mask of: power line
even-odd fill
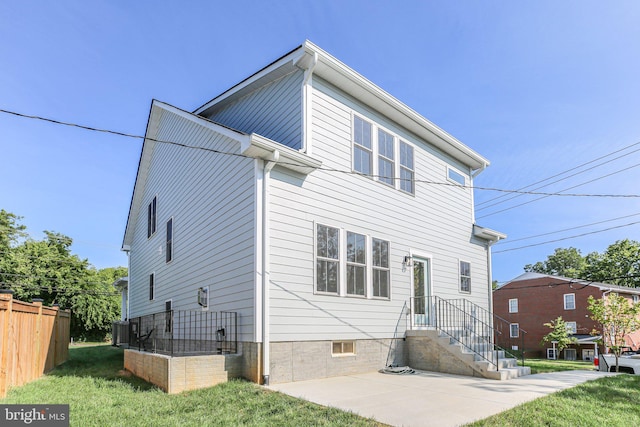
[[[597,161],[618,153],[622,151],[626,150],[640,144],[640,141],[633,144],[629,145],[605,155],[592,160],[574,167],[565,171],[559,173],[547,178],[537,181],[533,183],[520,188],[517,190],[524,190],[533,186],[563,175],[573,170],[581,168]],[[506,195],[502,195],[487,200],[483,202],[476,204],[476,207],[489,203],[493,201],[508,196]],[[617,159],[624,156],[620,156],[613,160]],[[628,152],[625,156],[630,154]],[[632,152],[638,151],[637,149]]]
[[[514,239],[502,240],[495,245],[507,245],[518,241],[527,240],[548,235],[555,234],[563,232],[591,226],[605,223],[640,215],[640,213],[634,213],[636,214],[627,215],[619,217],[587,224],[572,227],[558,230],[550,232]]]
[[[557,242],[576,238],[603,232],[615,229],[623,228],[637,224],[640,224],[640,220],[636,222],[634,222],[622,225],[611,227],[604,229],[572,236],[557,239],[524,246],[513,248],[496,251],[492,252],[495,254],[519,250],[532,247],[544,245]]]
[[[159,143],[172,145],[190,149],[195,149],[216,154],[232,156],[254,160],[257,158],[238,153],[226,152],[206,147],[194,146],[173,141],[161,140],[144,136],[135,135],[122,132],[82,125],[38,116],[19,113],[0,108],[0,112],[20,117],[48,122],[55,124],[79,128],[90,131],[107,133],[119,136],[151,141]],[[412,181],[416,183],[450,186],[467,189],[522,194],[547,196],[576,197],[628,198],[640,198],[640,194],[593,194],[573,193],[541,192],[514,190],[486,187],[461,185],[453,183],[414,179],[412,180],[394,177],[393,181]],[[389,177],[362,173],[353,171],[348,171],[325,167],[320,167],[319,170],[362,176],[370,178],[382,178],[389,179]],[[292,165],[299,166],[297,163],[278,162],[283,165]]]

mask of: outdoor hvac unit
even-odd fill
[[[203,307],[208,307],[208,287],[200,287],[198,290],[198,304]]]

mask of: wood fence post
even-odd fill
[[[5,398],[8,388],[8,366],[10,362],[9,358],[12,345],[9,340],[10,339],[9,335],[10,325],[12,318],[12,298],[13,291],[0,290],[0,398]]]
[[[37,298],[33,298],[32,301],[33,304],[38,307],[38,311],[36,323],[35,337],[36,347],[36,356],[32,359],[33,367],[33,372],[38,376],[34,377],[37,378],[43,374],[42,363],[42,355],[43,351],[42,346],[42,309],[43,299]]]

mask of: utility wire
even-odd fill
[[[101,132],[115,135],[166,144],[218,154],[250,159],[254,160],[255,158],[250,156],[238,153],[226,152],[210,148],[185,144],[173,141],[161,140],[153,138],[93,127],[36,116],[19,113],[0,108],[0,112],[13,115],[20,117],[48,122],[60,125],[68,126],[96,132]],[[544,192],[538,192],[475,186],[463,186],[458,184],[446,182],[439,182],[427,180],[405,179],[394,176],[393,181],[412,181],[416,183],[420,183],[458,187],[460,188],[509,193],[549,196],[578,197],[632,198],[640,198],[640,194],[594,194],[572,193]],[[362,173],[353,171],[348,171],[325,167],[320,167],[319,170],[334,172],[352,175],[358,175],[370,178],[382,178],[389,179],[389,177]],[[296,163],[279,162],[279,164],[301,166]]]
[[[599,233],[615,229],[623,228],[637,224],[640,224],[640,221],[634,222],[622,225],[611,227],[604,229],[572,236],[570,236],[553,240],[542,242],[514,248],[500,250],[491,253],[495,254],[507,252],[519,250],[532,247],[544,245],[557,242],[576,238]]]

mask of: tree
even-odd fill
[[[535,272],[545,274],[575,278],[579,277],[581,273],[584,269],[586,264],[585,258],[581,254],[580,250],[573,247],[568,248],[559,248],[555,249],[554,254],[548,256],[546,261],[533,264],[528,264],[523,268],[527,272]]]
[[[617,241],[608,247],[605,252],[601,254],[596,253],[588,255],[586,266],[584,270],[584,278],[590,280],[623,286],[636,287],[640,287],[640,242],[627,239]]]
[[[577,339],[574,337],[569,336],[569,331],[566,323],[561,316],[556,319],[543,325],[552,329],[552,331],[543,337],[541,345],[548,342],[552,342],[557,350],[558,354],[570,345],[576,343]]]
[[[597,299],[589,295],[588,303],[588,307],[592,314],[590,318],[602,325],[602,341],[605,346],[610,348],[615,355],[616,373],[619,368],[618,364],[621,353],[626,344],[625,336],[639,329],[640,329],[640,304],[634,304],[628,299],[616,293],[611,293],[601,298]],[[592,334],[598,334],[598,331],[593,331]]]

